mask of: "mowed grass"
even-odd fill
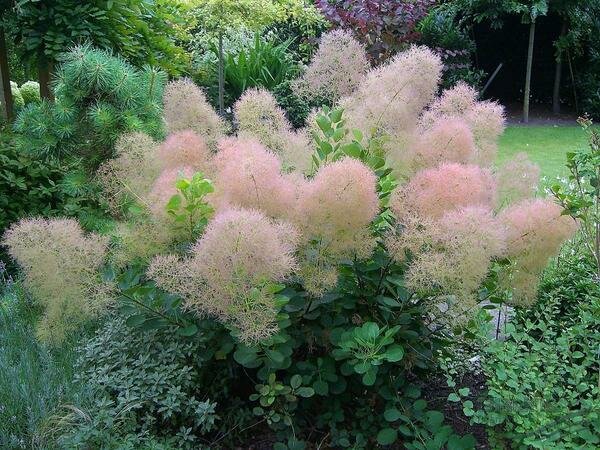
[[[541,125],[523,126],[513,125],[507,127],[499,142],[498,165],[510,159],[519,152],[526,152],[531,160],[540,165],[542,177],[552,180],[559,176],[564,176],[568,174],[566,167],[566,153],[586,146],[586,133],[578,126],[563,126]]]

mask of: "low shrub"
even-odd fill
[[[72,413],[61,420],[76,424],[64,434],[60,441],[63,448],[125,448],[148,448],[152,442],[152,448],[198,448],[203,444],[199,437],[217,428],[216,422],[219,418],[214,411],[216,406],[207,395],[216,392],[215,372],[210,369],[209,355],[205,347],[205,338],[186,338],[178,336],[175,329],[140,331],[126,325],[123,319],[117,317],[110,320],[87,342],[79,350],[79,357],[75,367],[75,381],[87,394],[87,402],[76,407]]]
[[[494,445],[515,448],[563,449],[568,448],[588,449],[596,448],[600,443],[598,432],[600,425],[600,388],[598,384],[600,336],[600,285],[589,276],[594,270],[590,258],[571,254],[560,259],[544,276],[539,304],[530,312],[518,315],[516,321],[506,326],[508,334],[506,341],[494,341],[485,349],[483,364],[487,389],[482,408],[473,415],[473,421],[488,426]]]

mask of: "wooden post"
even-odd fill
[[[529,123],[529,108],[530,98],[531,82],[531,78],[533,55],[534,44],[535,30],[535,18],[532,17],[530,27],[528,52],[526,73],[525,88],[524,96],[523,113],[523,119],[524,123]]]
[[[5,38],[4,30],[2,26],[0,26],[0,100],[2,107],[2,114],[9,123],[14,118],[13,101],[10,83],[10,75],[8,63],[8,57]]]
[[[224,60],[223,37],[222,31],[219,35],[219,53],[218,76],[218,91],[219,99],[218,97],[219,105],[219,113],[222,117],[224,113]]]
[[[560,114],[560,91],[562,74],[563,60],[562,50],[559,49],[559,54],[558,52],[555,68],[555,74],[553,90],[553,113],[557,115]],[[560,36],[561,38],[565,36],[567,30],[567,26],[566,21],[563,21]]]

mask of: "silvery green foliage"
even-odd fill
[[[126,443],[149,445],[147,438],[152,437],[151,441],[166,445],[174,445],[178,448],[201,448],[199,440],[200,436],[214,429],[218,417],[215,413],[216,404],[203,396],[203,387],[201,380],[203,345],[199,339],[180,338],[172,329],[143,331],[130,329],[121,319],[112,319],[88,342],[80,350],[75,381],[83,384],[90,391],[91,404],[80,417],[79,426],[64,439],[71,445],[90,445],[101,444],[104,449],[106,436],[118,443],[118,448]]]

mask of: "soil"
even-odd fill
[[[578,114],[573,110],[567,107],[563,107],[560,114],[555,115],[549,105],[539,104],[534,104],[530,105],[529,124],[523,123],[523,108],[521,103],[514,103],[512,104],[505,104],[507,123],[511,125],[520,125],[524,126],[533,125],[547,125],[570,126],[577,125]]]
[[[448,387],[445,379],[440,377],[429,380],[427,384],[427,389],[424,393],[425,398],[431,408],[443,412],[447,423],[452,426],[455,432],[460,435],[471,434],[475,437],[477,444],[476,448],[488,450],[491,449],[484,426],[480,425],[470,425],[469,418],[464,415],[461,402],[449,402],[447,399],[449,394],[455,391]],[[470,389],[469,399],[475,404],[474,409],[478,410],[481,405],[479,399],[485,388],[485,378],[483,373],[479,373],[469,372],[459,381],[457,381],[457,388],[461,388],[466,387]]]

